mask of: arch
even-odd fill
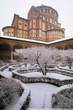
[[[0,59],[5,60],[10,59],[11,53],[11,48],[9,44],[3,43],[1,44],[0,45]]]
[[[7,50],[5,49],[10,50],[10,48],[11,48],[9,44],[3,43],[1,44],[0,45],[0,50]]]
[[[14,47],[14,51],[15,49],[19,49],[23,48],[23,45],[18,43],[19,44],[15,44]]]

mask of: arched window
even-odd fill
[[[54,22],[53,21],[51,17],[50,19],[50,23]]]

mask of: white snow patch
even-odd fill
[[[56,73],[47,73],[47,75],[48,77],[57,79],[62,80],[73,79],[73,78],[65,75],[63,75]]]
[[[59,66],[60,69],[65,69],[69,71],[73,72],[73,65],[70,70],[68,66],[61,67],[63,66]]]
[[[56,73],[47,73],[46,76],[43,77],[47,77],[57,79],[62,80],[73,79],[73,78],[65,75],[63,75]],[[33,77],[42,77],[44,75],[40,72],[36,72],[28,73],[20,74],[16,72],[15,73],[20,75],[20,76]]]
[[[51,108],[51,99],[52,99],[52,95],[54,92],[59,87],[54,86],[50,84],[44,84],[44,83],[36,83],[34,84],[34,83],[33,84],[26,84],[30,91],[31,91],[31,102],[30,102],[30,106],[29,106],[30,109],[29,110],[31,109],[32,110],[34,107],[35,109],[37,108],[40,109],[40,108],[43,108],[44,109],[45,108],[46,109],[46,108]],[[32,108],[32,109],[31,108]]]
[[[1,75],[7,78],[11,78],[12,76],[12,72],[10,72],[8,68],[3,71],[0,71],[0,75]]]

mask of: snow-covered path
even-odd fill
[[[31,110],[35,108],[36,109],[37,108],[42,109],[46,108],[45,109],[51,108],[51,101],[52,95],[54,92],[54,90],[55,92],[58,87],[54,86],[50,84],[38,83],[34,83],[36,84],[26,84],[29,89],[30,89],[31,93],[31,100],[30,105],[28,110]]]

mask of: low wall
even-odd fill
[[[29,77],[21,76],[17,74],[15,74],[13,73],[12,77],[20,80],[24,83],[49,83],[57,86],[61,86],[61,81],[60,81],[57,79],[50,78],[46,77],[42,76],[44,77]]]
[[[15,74],[13,71],[12,73],[12,77],[20,80],[24,83],[48,83],[58,86],[58,87],[69,84],[73,84],[73,79],[65,80],[61,81],[61,80],[47,77],[43,76],[44,77],[28,77],[22,76],[18,74]]]

